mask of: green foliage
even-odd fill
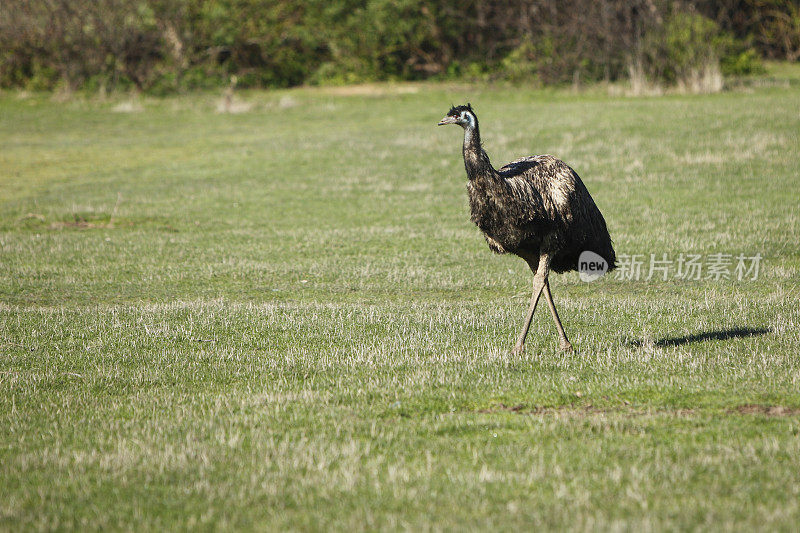
[[[726,75],[745,75],[758,72],[760,67],[759,57],[753,49],[723,30],[712,20],[698,13],[676,11],[669,16],[663,25],[648,33],[644,39],[640,61],[645,73],[651,80],[668,84],[695,84],[699,78],[707,80]]]
[[[719,27],[712,21],[701,15],[694,13],[676,12],[671,15],[663,26],[647,35],[643,45],[644,66],[651,78],[669,83],[676,83],[680,80],[688,78],[693,73],[718,65],[721,48]]]
[[[51,89],[60,83],[72,88],[112,90],[132,87],[157,94],[192,88],[225,86],[235,74],[241,87],[285,87],[303,84],[336,84],[380,80],[414,80],[434,78],[504,79],[555,84],[574,81],[615,80],[627,75],[629,63],[644,63],[652,80],[672,84],[700,69],[721,68],[725,74],[747,74],[758,69],[758,53],[747,42],[766,50],[764,42],[780,41],[786,56],[795,57],[798,10],[777,0],[764,4],[759,32],[748,38],[736,37],[705,14],[661,0],[655,0],[647,11],[623,1],[566,0],[557,6],[549,0],[499,2],[440,0],[306,0],[141,0],[133,2],[118,0],[6,0],[0,15],[0,86]]]
[[[502,59],[501,64],[501,71],[506,79],[517,82],[522,81],[534,80],[538,78],[541,68],[540,61],[542,56],[552,56],[541,49],[546,48],[548,41],[545,40],[535,44],[528,39]]]
[[[27,72],[18,70],[13,71],[8,81],[9,85],[14,81],[24,86],[26,89],[35,91],[52,90],[58,84],[59,78],[57,71],[52,66],[44,65],[38,59],[33,59],[27,67],[30,69]]]
[[[371,0],[355,3],[350,11],[322,12],[324,18],[332,18],[321,23],[325,26],[330,26],[327,42],[328,60],[311,75],[311,80],[318,83],[336,83],[366,80],[410,80],[428,77],[441,71],[443,66],[429,61],[441,43],[437,41],[437,21],[427,1],[422,0]]]
[[[716,63],[721,53],[720,30],[715,22],[699,14],[677,12],[670,17],[665,25],[663,33],[664,52],[666,56],[667,71],[665,78],[672,76],[676,78],[683,76],[689,71],[702,68],[710,63]]]
[[[742,49],[742,46],[734,45],[720,60],[720,64],[722,73],[727,76],[743,76],[755,74],[760,74],[765,72],[761,59],[755,49],[751,48]]]

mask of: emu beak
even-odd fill
[[[456,124],[456,117],[450,116],[446,116],[438,122],[438,126],[452,124]]]

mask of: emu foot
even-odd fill
[[[561,340],[560,343],[560,350],[564,352],[572,352],[574,351],[573,347],[569,341],[565,340]]]
[[[514,346],[514,347],[511,351],[511,355],[522,355],[525,351],[525,349],[524,344],[518,344]]]

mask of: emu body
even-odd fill
[[[603,217],[577,173],[562,161],[550,155],[531,156],[516,160],[498,169],[494,168],[482,146],[477,117],[469,104],[452,108],[438,125],[457,124],[464,129],[463,155],[468,182],[467,186],[472,220],[482,231],[491,250],[497,253],[511,253],[524,259],[534,273],[533,293],[524,325],[513,351],[518,354],[524,351],[524,344],[540,295],[544,294],[558,331],[560,346],[563,350],[572,350],[558,315],[549,286],[550,271],[560,273],[578,269],[578,257],[584,251],[594,251],[606,261],[610,270],[615,267],[615,252]]]

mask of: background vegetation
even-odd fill
[[[303,84],[338,84],[359,81],[470,78],[497,78],[546,84],[628,79],[643,83],[695,85],[698,80],[719,79],[720,74],[746,74],[758,69],[758,58],[797,60],[800,55],[800,9],[796,0],[735,0],[709,1],[639,0],[519,0],[515,1],[435,0],[118,0],[5,0],[0,11],[0,87],[112,90],[131,87],[156,93],[228,84],[234,74],[243,87],[285,87]]]

